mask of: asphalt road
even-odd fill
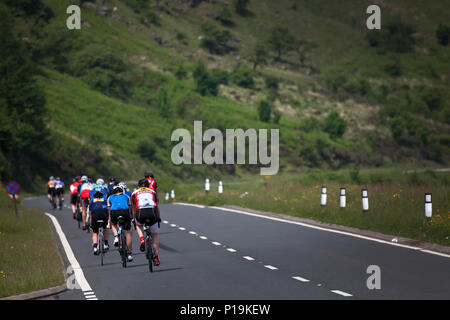
[[[257,300],[328,299],[450,299],[450,258],[330,232],[218,209],[171,204],[161,206],[162,220],[160,234],[160,266],[155,268],[155,273],[149,273],[145,255],[139,251],[137,233],[133,230],[133,260],[126,269],[122,267],[117,249],[112,247],[105,257],[105,265],[100,267],[100,258],[92,254],[91,235],[79,230],[70,209],[51,210],[47,200],[43,198],[22,201],[27,206],[39,207],[56,217],[93,292],[89,295],[99,299],[176,299],[180,300],[243,299]],[[372,265],[379,266],[381,288],[370,290],[367,286],[368,275],[367,268]],[[86,299],[86,295],[80,290],[70,290],[49,299]]]

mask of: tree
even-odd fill
[[[251,56],[249,57],[249,61],[253,63],[253,70],[256,70],[257,65],[258,66],[262,66],[267,64],[267,60],[268,56],[267,51],[264,44],[262,43],[257,43],[253,49]]]
[[[447,46],[449,42],[450,31],[450,27],[446,26],[448,25],[439,24],[439,25],[436,31],[436,38],[438,39],[438,43],[444,46]]]
[[[245,16],[249,14],[248,7],[250,0],[233,0],[233,4],[236,13],[242,16]]]
[[[232,15],[230,11],[227,7],[223,7],[216,18],[216,20],[220,21],[223,26],[230,26],[228,27],[234,26],[234,24],[232,20]]]
[[[295,39],[290,32],[288,28],[279,26],[272,29],[269,36],[267,42],[269,46],[272,50],[276,52],[277,56],[276,57],[277,60],[281,60],[281,56],[286,53],[292,50],[294,45]]]
[[[301,68],[306,67],[305,62],[309,53],[315,48],[318,47],[316,43],[308,39],[304,39],[297,41],[295,44],[295,48],[300,64]]]
[[[269,122],[270,121],[272,109],[270,105],[266,100],[263,100],[259,102],[258,108],[258,112],[260,121],[267,122]]]
[[[209,73],[206,67],[203,62],[198,62],[192,74],[197,86],[197,92],[204,96],[209,95],[217,96],[218,92],[218,83],[216,79]]]
[[[253,89],[251,88],[254,88],[254,73],[250,68],[243,64],[239,64],[237,65],[236,65],[231,74],[230,78],[233,83],[241,87]]]
[[[46,116],[45,95],[35,78],[37,71],[32,62],[27,51],[21,42],[15,38],[12,32],[14,23],[9,11],[4,5],[0,4],[0,48],[0,167],[0,174],[3,181],[21,170],[21,164],[30,157],[39,152],[40,148],[46,143],[48,134],[45,122]],[[14,167],[8,164],[14,162]]]
[[[231,33],[227,30],[219,30],[213,22],[207,22],[201,25],[201,30],[204,35],[200,45],[211,53],[221,55],[229,52],[231,48],[227,44],[231,37]]]
[[[328,133],[332,139],[342,137],[346,130],[346,125],[347,127],[346,121],[340,117],[337,111],[332,111],[327,117],[325,120],[324,127],[324,131]]]

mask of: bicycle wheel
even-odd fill
[[[146,253],[149,265],[149,270],[152,274],[153,270],[153,250],[152,245],[147,236],[146,245],[147,249],[147,253]]]
[[[128,247],[127,247],[125,234],[122,231],[120,239],[121,243],[121,249],[122,265],[125,269],[127,265],[127,259]]]
[[[104,252],[104,245],[103,230],[99,230],[98,237],[99,250],[101,259],[101,266],[103,266]]]

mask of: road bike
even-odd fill
[[[55,197],[53,194],[50,199],[50,203],[51,205],[53,210],[56,209],[56,204]]]
[[[99,228],[98,233],[98,250],[101,260],[101,266],[103,266],[104,257],[104,253],[106,252],[105,248],[104,233],[104,220],[97,220],[97,224]]]
[[[146,220],[144,224],[143,229],[146,234],[145,241],[145,245],[146,249],[145,250],[147,260],[148,258],[149,270],[151,272],[153,272],[153,260],[155,256],[154,251],[152,239],[150,229],[151,223],[150,219],[146,219]],[[160,224],[158,221],[158,226],[159,228]]]
[[[123,267],[126,268],[127,264],[128,249],[126,239],[125,233],[123,232],[124,218],[123,216],[119,216],[118,219],[119,229],[118,227],[119,247],[119,252],[121,256],[122,264]]]

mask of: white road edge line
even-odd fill
[[[306,223],[291,221],[279,218],[272,217],[256,214],[234,209],[223,208],[221,207],[212,206],[207,208],[213,209],[243,214],[276,221],[292,224],[298,225],[319,230],[324,231],[345,235],[358,238],[376,242],[386,244],[393,246],[401,247],[422,252],[440,256],[450,258],[450,255],[434,251],[422,249],[422,248],[405,245],[391,242],[379,239],[369,237],[347,232],[311,225]],[[182,205],[191,205],[183,203]],[[181,204],[180,202],[175,204]],[[196,204],[192,206],[197,206]]]
[[[243,258],[250,261],[254,261],[255,259],[249,256],[243,256]]]
[[[302,282],[309,282],[310,280],[297,276],[293,276],[292,278]]]
[[[213,242],[211,243],[217,246],[221,245],[221,243],[217,242]]]
[[[341,295],[347,297],[352,296],[351,294],[338,290],[329,290],[332,292],[336,294]]]
[[[190,231],[189,234],[196,235],[197,233],[193,231]]]
[[[200,236],[200,239],[206,240],[209,239],[205,236]]]
[[[187,230],[183,227],[180,227],[179,230],[183,230],[181,231]]]
[[[227,251],[235,253],[233,252],[237,252],[235,249],[229,248],[228,247]]]
[[[77,282],[81,288],[82,292],[93,292],[93,291],[86,279],[84,275],[83,271],[76,258],[59,223],[55,217],[49,213],[45,212],[46,215],[50,218],[54,225],[56,232],[57,232],[61,242],[70,264],[72,268]]]
[[[205,208],[205,207],[204,205],[190,204],[182,203],[176,202],[178,203],[173,203],[175,204],[188,206],[192,206],[201,208]]]

